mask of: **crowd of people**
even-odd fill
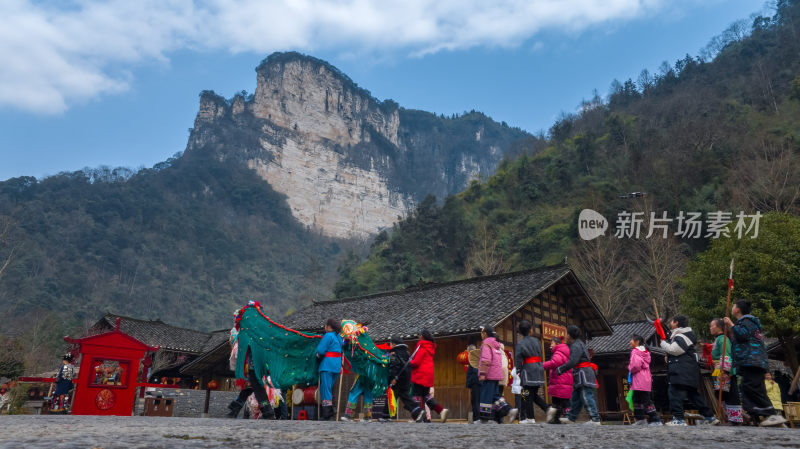
[[[641,334],[630,336],[629,385],[635,426],[686,426],[684,405],[687,401],[695,404],[705,424],[716,425],[724,421],[729,425],[755,424],[763,426],[781,426],[787,421],[781,414],[780,390],[768,371],[767,352],[759,319],[751,314],[751,304],[746,300],[738,300],[731,310],[735,322],[728,317],[714,319],[708,328],[715,340],[711,354],[716,368],[713,374],[715,391],[722,394],[724,417],[717,417],[699,391],[701,378],[699,360],[695,349],[698,340],[684,315],[676,315],[669,323],[669,336],[662,327],[660,321],[655,322],[657,334],[662,337],[659,346],[666,354],[670,421],[663,424],[652,398],[651,352]],[[542,362],[540,341],[532,335],[531,322],[521,321],[517,330],[522,337],[516,345],[513,393],[520,396],[520,424],[534,423],[534,404],[546,411],[546,422],[550,424],[574,424],[584,407],[590,418],[585,424],[598,426],[601,422],[595,400],[597,366],[591,362],[591,356],[577,326],[568,325],[564,343],[557,337],[551,340],[551,358]],[[499,381],[503,376],[497,358],[504,358],[493,329],[486,325],[482,331],[481,366],[477,371],[478,383],[468,374],[467,387],[480,394],[479,422],[502,422],[505,416],[512,423],[518,409],[509,409],[502,396]],[[539,387],[545,384],[545,371],[548,376],[548,394],[553,401],[548,405],[538,393]]]
[[[670,320],[668,333],[656,322],[656,333],[662,338],[658,346],[664,351],[667,364],[670,421],[663,423],[652,398],[651,350],[642,335],[630,335],[629,384],[630,389],[629,404],[633,411],[634,426],[687,426],[684,403],[693,402],[706,424],[740,425],[748,422],[764,426],[782,425],[785,421],[780,412],[780,393],[767,371],[767,355],[759,319],[751,314],[749,301],[739,300],[731,310],[735,321],[727,317],[714,319],[708,328],[715,340],[711,353],[714,363],[714,389],[723,398],[721,406],[725,416],[717,416],[699,392],[701,378],[696,336],[685,316],[677,315]],[[522,320],[516,330],[521,335],[514,349],[514,368],[510,373],[505,349],[491,325],[481,327],[481,344],[468,346],[471,362],[466,371],[466,387],[470,390],[473,422],[479,424],[518,422],[522,424],[535,423],[534,406],[545,412],[547,424],[571,424],[577,422],[580,412],[585,408],[589,417],[585,425],[601,425],[601,419],[595,399],[598,384],[595,365],[578,326],[567,326],[565,338],[555,337],[550,342],[551,357],[544,361],[541,341],[533,335],[532,322]],[[449,411],[433,397],[435,340],[431,332],[423,329],[412,352],[401,337],[392,337],[388,345],[388,383],[394,396],[409,413],[413,422],[429,422],[435,412],[441,422],[446,422]],[[324,335],[318,346],[321,408],[320,420],[332,420],[334,415],[333,387],[341,371],[343,342],[336,319],[328,319]],[[383,400],[379,409],[373,407],[373,393],[357,379],[349,393],[343,421],[352,421],[359,397],[363,397],[364,420],[388,418],[388,401]],[[246,392],[255,394],[265,418],[275,417],[266,396],[251,388]],[[509,373],[513,379],[512,388],[516,404],[513,408],[502,394],[508,384]],[[242,396],[231,405],[231,416],[238,414]],[[543,397],[539,392],[546,384],[548,393]],[[777,401],[771,401],[777,392]]]

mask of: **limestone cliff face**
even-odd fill
[[[295,131],[315,140],[324,140],[343,147],[355,145],[367,138],[366,128],[371,127],[394,145],[398,145],[399,116],[397,107],[380,108],[378,102],[367,92],[356,87],[353,82],[327,64],[308,58],[293,58],[281,60],[276,57],[279,62],[269,60],[257,68],[257,86],[252,111],[256,117],[269,120],[277,126]]]
[[[391,100],[380,102],[331,65],[323,61],[295,53],[275,53],[257,67],[257,86],[255,94],[248,98],[239,95],[227,100],[211,92],[202,93],[200,108],[187,145],[187,151],[213,151],[221,158],[235,158],[256,172],[276,190],[284,194],[294,216],[302,223],[329,236],[344,238],[365,238],[390,226],[428,193],[441,197],[461,190],[476,176],[492,173],[510,143],[528,134],[499,125],[478,113],[448,120],[425,112],[401,109]]]

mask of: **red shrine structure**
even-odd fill
[[[146,353],[157,351],[158,347],[150,346],[119,330],[120,321],[118,317],[115,329],[101,334],[75,339],[65,336],[65,341],[78,345],[81,356],[80,375],[76,384],[71,414],[78,415],[106,415],[131,416],[133,412],[136,392],[140,364]]]

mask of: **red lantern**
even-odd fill
[[[219,386],[218,382],[216,380],[212,379],[212,380],[208,382],[207,387],[208,390],[217,390]]]
[[[469,351],[466,350],[460,353],[459,353],[457,357],[457,361],[463,365],[463,368],[465,372],[467,371],[469,363]]]

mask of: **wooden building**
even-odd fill
[[[450,410],[452,419],[466,419],[470,410],[469,392],[465,387],[465,369],[457,360],[458,354],[466,349],[468,343],[479,341],[480,327],[487,324],[495,327],[500,341],[512,352],[519,336],[515,330],[519,321],[525,319],[533,322],[536,336],[541,338],[542,324],[548,323],[556,328],[572,324],[578,325],[589,339],[612,334],[611,327],[568,266],[558,265],[538,269],[470,279],[334,301],[318,302],[299,310],[282,321],[283,325],[300,330],[321,331],[326,318],[355,320],[368,326],[371,335],[376,342],[384,342],[396,334],[407,340],[412,350],[421,329],[428,328],[436,338],[437,347],[434,359],[435,369],[435,398]],[[508,389],[505,396],[513,403],[513,396]]]

